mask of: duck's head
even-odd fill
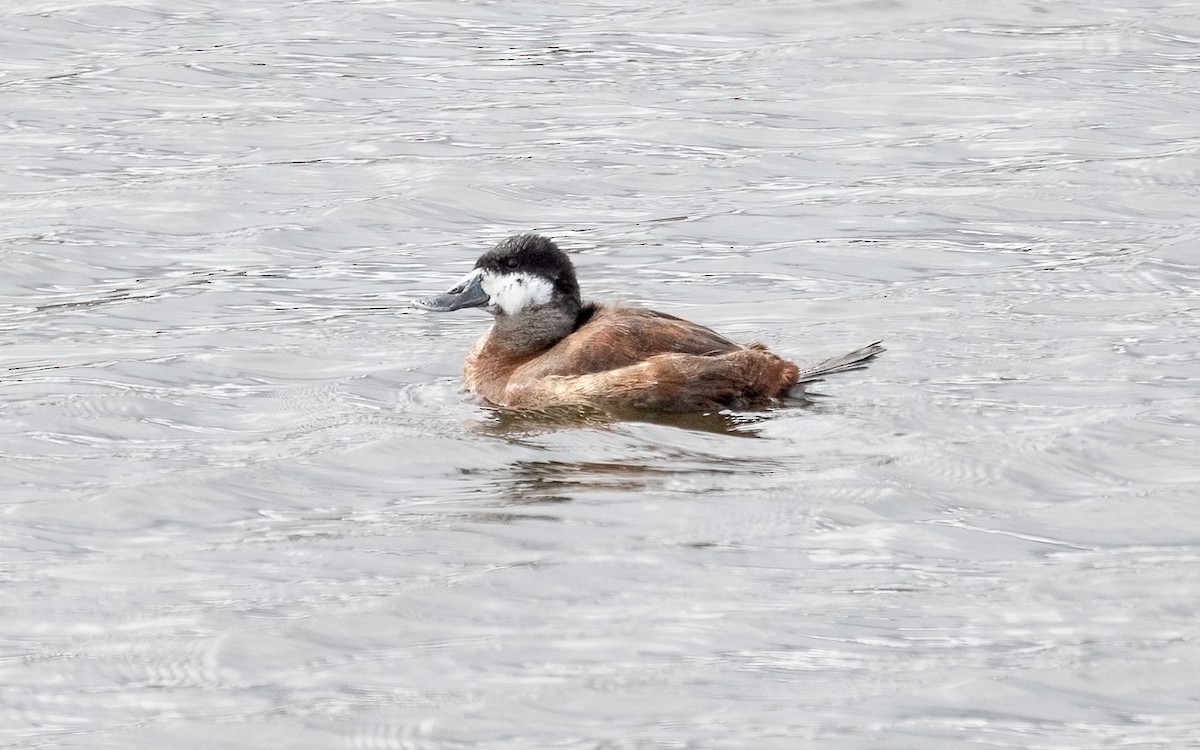
[[[568,256],[552,240],[540,235],[529,233],[515,235],[501,242],[478,259],[473,270],[446,293],[416,301],[414,305],[428,310],[441,312],[480,307],[497,316],[516,316],[549,308],[573,318],[582,306],[581,294],[573,266]]]

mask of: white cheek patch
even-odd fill
[[[552,284],[543,277],[523,273],[503,274],[495,275],[484,273],[481,286],[489,298],[489,306],[497,308],[506,315],[514,315],[528,308],[547,304],[552,298],[554,289]]]

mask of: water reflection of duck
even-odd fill
[[[466,388],[497,406],[524,409],[570,406],[623,410],[638,409],[685,412],[761,406],[788,395],[797,385],[817,380],[829,374],[859,368],[884,350],[878,342],[804,369],[768,351],[762,344],[739,345],[703,326],[670,315],[636,307],[583,302],[572,262],[550,239],[536,234],[518,234],[505,240],[479,258],[472,272],[447,293],[415,302],[417,306],[437,312],[482,306],[496,318],[493,327],[472,347],[463,369]]]

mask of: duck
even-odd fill
[[[859,369],[885,350],[880,341],[805,368],[773,353],[762,343],[739,344],[707,327],[676,316],[633,305],[584,301],[571,258],[551,239],[533,232],[509,236],[479,257],[472,270],[446,293],[414,301],[414,307],[438,313],[481,307],[495,318],[492,325],[469,351],[462,370],[465,389],[491,406],[522,411],[571,407],[609,411],[706,412],[767,407],[788,397],[799,387],[838,372]]]

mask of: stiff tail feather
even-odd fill
[[[876,341],[846,354],[831,358],[801,370],[798,375],[797,386],[823,379],[827,375],[860,369],[864,368],[869,361],[885,351],[881,341]]]

